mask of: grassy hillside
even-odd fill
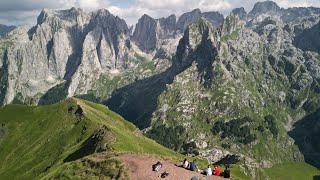
[[[319,180],[320,178],[320,171],[316,168],[308,164],[304,163],[285,163],[283,164],[274,166],[270,169],[266,169],[265,171],[268,177],[275,180],[280,180],[284,179],[289,180],[300,180],[304,179],[309,180],[307,179],[314,180]]]
[[[131,153],[143,153],[152,154],[172,159],[177,159],[182,156],[164,147],[145,137],[137,130],[135,126],[125,120],[118,115],[108,110],[105,106],[75,99],[70,99],[61,103],[48,106],[42,106],[36,107],[17,105],[10,105],[0,109],[0,179],[18,179],[51,178],[65,177],[72,178],[90,178],[103,176],[112,178],[117,177],[126,177],[125,173],[121,172],[123,168],[120,162],[114,158],[118,153],[130,152]],[[104,153],[96,154],[96,152],[106,152]],[[94,153],[95,155],[83,157]]]
[[[128,175],[124,166],[117,156],[122,153],[135,153],[153,155],[176,161],[183,159],[183,156],[158,144],[154,141],[142,135],[140,131],[132,124],[126,121],[121,117],[104,106],[86,101],[75,99],[69,99],[60,103],[46,106],[39,106],[9,105],[0,109],[0,179],[114,179],[128,179]],[[301,176],[285,173],[293,169],[301,169],[307,177],[316,176],[319,171],[305,164],[299,166],[292,164],[293,165],[275,167],[271,169],[262,170],[261,178],[271,177],[273,179],[301,179]],[[233,166],[232,171],[233,179],[250,179],[250,177],[246,176],[238,166]],[[205,160],[198,160],[202,168],[208,164]]]

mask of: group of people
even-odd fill
[[[221,176],[225,178],[230,178],[230,171],[229,166],[226,166],[225,170],[222,173],[219,166],[216,166],[212,169],[210,165],[207,166],[207,167],[202,173],[207,176],[215,175],[216,176]],[[196,160],[194,160],[190,163],[186,160],[188,159],[184,159],[184,161],[182,163],[182,167],[186,169],[188,169],[192,171],[201,172],[201,170],[199,170],[197,165]]]

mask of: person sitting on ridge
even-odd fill
[[[186,158],[185,160],[184,158],[183,164],[182,162],[182,167],[188,169],[189,167],[189,163]]]
[[[223,177],[226,178],[230,178],[231,177],[231,173],[229,167],[229,166],[228,164],[225,168],[224,172],[222,174]]]
[[[221,172],[220,168],[217,166],[214,168],[214,173],[216,176],[220,176]]]
[[[207,176],[211,176],[212,174],[212,170],[209,164],[208,167],[204,170],[204,174]]]
[[[198,166],[197,168],[196,160],[194,160],[194,161],[190,163],[190,170],[193,171],[198,171]]]
[[[152,170],[158,172],[162,167],[163,166],[161,162],[158,161],[157,163],[152,165]]]

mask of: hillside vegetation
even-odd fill
[[[6,179],[63,178],[96,178],[100,177],[119,178],[125,178],[127,175],[122,164],[114,157],[120,153],[140,153],[151,154],[171,159],[177,159],[182,156],[166,148],[143,136],[135,126],[109,110],[104,106],[76,99],[70,99],[61,103],[52,105],[35,107],[31,106],[15,105],[9,105],[0,109],[0,179]]]
[[[150,155],[176,162],[184,158],[183,156],[158,144],[154,141],[146,137],[132,124],[126,121],[119,115],[111,111],[105,106],[73,98],[53,105],[41,106],[9,105],[0,109],[0,179],[129,179],[126,167],[117,157],[124,153],[129,153]],[[312,167],[302,163],[296,164],[280,166],[265,170],[261,169],[258,175],[262,178],[272,177],[273,178],[290,177],[290,179],[299,179],[287,173],[280,173],[294,167],[304,170],[305,177],[315,177],[319,171]],[[250,179],[239,166],[232,166],[232,173],[233,179]],[[204,168],[208,162],[202,159],[198,159],[200,168]]]

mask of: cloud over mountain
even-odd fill
[[[156,17],[161,17],[170,14],[175,14],[179,15],[185,12],[199,7],[203,11],[219,11],[225,14],[229,13],[233,8],[242,6],[249,11],[258,0],[204,0],[126,0],[122,1],[108,0],[59,0],[55,1],[49,0],[0,0],[0,23],[20,25],[27,24],[31,25],[35,23],[35,18],[42,8],[59,9],[66,9],[74,6],[76,7],[80,7],[88,11],[103,8],[107,8],[113,13],[127,20],[129,24],[135,24],[137,20],[141,15],[146,14]],[[282,7],[290,7],[311,6],[320,7],[320,0],[274,0]]]

